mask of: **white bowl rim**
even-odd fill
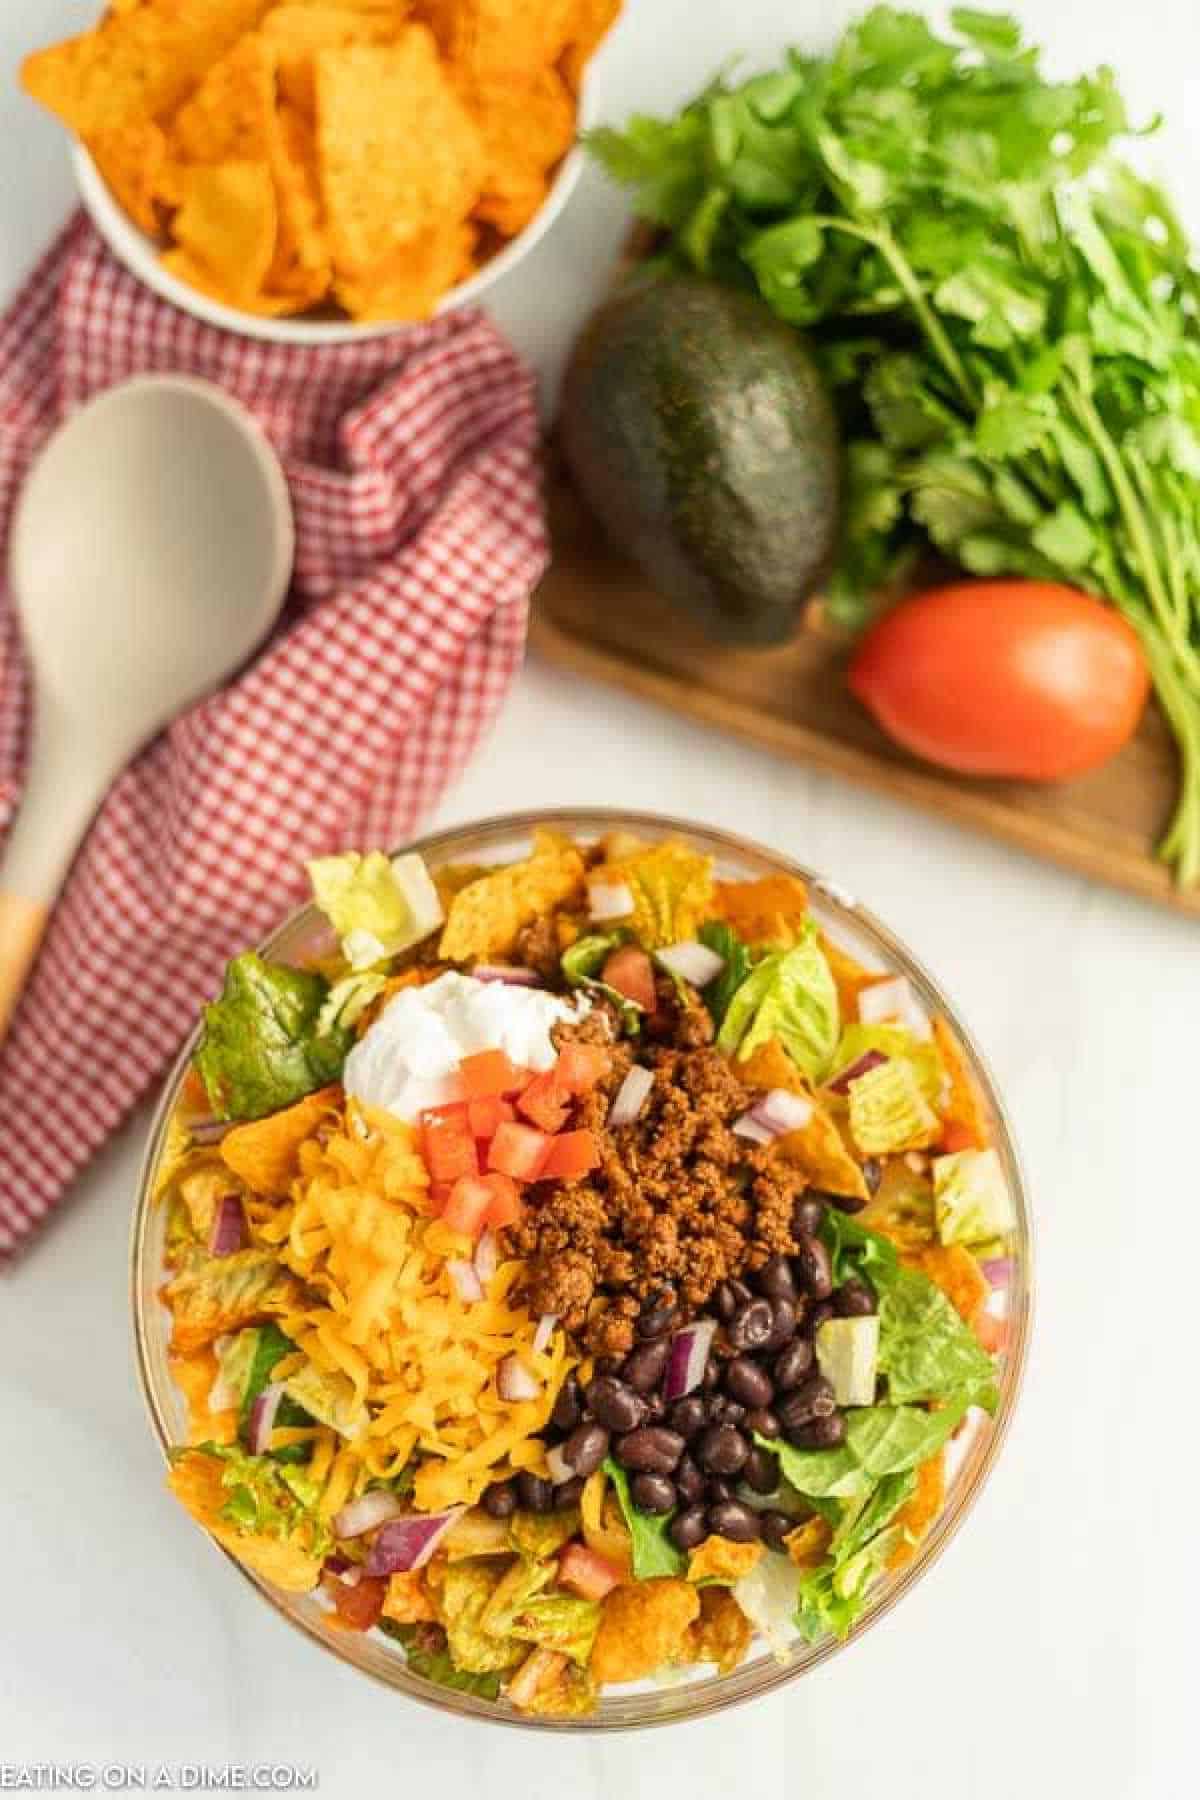
[[[252,339],[297,345],[338,345],[383,337],[409,329],[422,321],[406,320],[359,322],[347,319],[316,319],[300,316],[271,318],[248,313],[203,294],[162,266],[157,243],[129,218],[106,183],[84,142],[74,139],[70,157],[85,210],[113,254],[145,286],[181,310],[213,326]],[[475,303],[537,245],[563,211],[581,177],[586,155],[577,139],[560,163],[544,203],[529,224],[475,273],[442,296],[433,316]],[[590,124],[589,88],[585,82],[577,97],[577,126],[582,131]]]

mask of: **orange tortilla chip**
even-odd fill
[[[832,1538],[831,1526],[819,1517],[814,1517],[787,1534],[784,1539],[788,1556],[796,1567],[806,1572],[816,1569],[824,1560]]]
[[[395,40],[412,9],[409,0],[385,0],[379,5],[353,7],[340,0],[304,4],[297,0],[285,0],[284,4],[274,6],[262,22],[261,36],[275,57],[279,98],[312,119],[315,115],[314,58],[317,51],[357,44],[386,44]]]
[[[468,104],[482,131],[486,156],[486,173],[483,193],[476,208],[476,216],[509,237],[523,230],[544,203],[548,188],[548,173],[568,151],[575,137],[576,108],[573,99],[557,72],[547,67],[527,87],[494,84],[468,93]]]
[[[173,233],[178,247],[165,253],[162,264],[177,275],[232,305],[249,307],[261,291],[274,255],[278,225],[278,207],[270,171],[263,162],[235,162],[186,168],[181,174],[182,202],[174,218]]]
[[[776,1037],[770,1039],[754,1051],[737,1071],[746,1086],[768,1090],[779,1087],[807,1098],[813,1107],[812,1117],[804,1129],[788,1133],[776,1141],[776,1154],[803,1171],[810,1185],[839,1196],[868,1200],[870,1196],[861,1167],[848,1148],[835,1120]]]
[[[206,164],[245,161],[267,161],[275,122],[275,69],[272,55],[261,35],[250,33],[210,68],[197,91],[175,116],[171,133],[172,151],[185,162]]]
[[[266,1197],[285,1197],[290,1184],[298,1172],[299,1147],[312,1136],[322,1121],[336,1112],[339,1089],[329,1086],[308,1096],[284,1110],[268,1117],[237,1126],[227,1133],[219,1146],[223,1161],[254,1193]]]
[[[438,952],[445,961],[464,961],[474,957],[502,956],[511,952],[520,928],[565,902],[580,890],[584,875],[583,859],[574,847],[544,832],[536,835],[533,855],[523,862],[491,872],[461,890],[450,905]]]
[[[469,224],[464,223],[430,231],[393,252],[379,268],[364,274],[340,277],[335,284],[338,299],[351,316],[362,321],[416,320],[430,317],[440,298],[470,272],[475,235]]]
[[[278,229],[274,256],[264,284],[266,292],[297,312],[313,305],[328,292],[332,276],[331,261],[324,233],[314,134],[310,124],[297,109],[283,104],[279,109],[271,146],[270,165],[275,185],[278,211]]]
[[[236,1409],[210,1410],[210,1395],[218,1376],[217,1358],[211,1346],[206,1346],[189,1356],[181,1356],[173,1352],[169,1353],[168,1362],[172,1379],[187,1401],[190,1443],[233,1443],[237,1438],[238,1414]]]
[[[426,1588],[422,1570],[391,1575],[382,1607],[383,1616],[400,1623],[436,1622],[437,1614]]]
[[[474,207],[483,184],[484,153],[481,135],[441,66],[433,37],[424,26],[409,25],[394,46],[355,46],[321,51],[316,54],[317,145],[328,232],[335,268],[340,277],[363,277],[382,268],[395,253],[435,230],[444,231],[462,222]]]
[[[870,970],[862,965],[825,932],[820,931],[819,941],[833,976],[838,995],[842,1021],[856,1020],[858,1016],[858,998],[863,990],[889,978],[884,972]]]
[[[317,1585],[321,1570],[321,1558],[313,1556],[291,1542],[255,1534],[243,1534],[219,1517],[228,1495],[221,1481],[222,1461],[194,1451],[177,1459],[168,1475],[168,1486],[188,1512],[227,1550],[266,1581],[288,1591],[307,1592]]]
[[[606,1598],[589,1665],[592,1676],[599,1684],[643,1679],[668,1664],[679,1660],[687,1645],[689,1628],[700,1613],[699,1592],[688,1582],[673,1578],[657,1578],[615,1588]]]
[[[121,207],[142,230],[152,236],[157,236],[163,227],[159,207],[173,203],[175,185],[172,175],[166,135],[158,125],[146,119],[135,119],[99,132],[89,141],[88,148],[102,177]]]
[[[535,75],[557,61],[578,31],[579,0],[500,0],[418,0],[417,13],[431,25],[444,56],[473,85],[495,82],[517,87],[530,81]]]
[[[976,1258],[962,1245],[943,1246],[931,1244],[906,1258],[913,1266],[920,1269],[946,1296],[966,1323],[971,1325],[991,1290]]]
[[[713,1585],[700,1592],[700,1615],[689,1629],[684,1661],[690,1662],[714,1662],[722,1674],[729,1673],[743,1661],[753,1639],[754,1628],[727,1587]]]
[[[692,1552],[687,1569],[687,1579],[696,1585],[706,1582],[731,1584],[753,1569],[763,1554],[763,1545],[759,1542],[741,1543],[716,1535],[710,1535]]]
[[[717,906],[719,914],[748,943],[792,943],[798,935],[808,912],[808,895],[805,883],[788,874],[776,874],[750,881],[717,884]]]
[[[255,25],[270,0],[148,0],[143,5],[111,10],[92,31],[28,56],[20,74],[25,91],[56,114],[85,141],[136,120],[160,119],[183,102],[210,66]]]
[[[622,0],[575,0],[570,39],[563,53],[560,65],[564,76],[573,91],[578,93],[583,83],[588,64],[622,11]]]
[[[918,1466],[916,1489],[896,1516],[895,1523],[901,1527],[904,1535],[889,1559],[889,1568],[897,1568],[911,1561],[921,1540],[943,1509],[945,1498],[944,1451]]]
[[[945,1018],[937,1014],[932,1021],[933,1036],[942,1059],[949,1085],[948,1099],[942,1109],[943,1123],[956,1127],[961,1140],[955,1144],[954,1148],[987,1148],[992,1138],[985,1102],[972,1074],[962,1047]]]

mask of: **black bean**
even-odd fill
[[[616,1457],[626,1468],[657,1474],[670,1474],[678,1463],[685,1449],[685,1440],[678,1434],[661,1426],[643,1426],[619,1438],[615,1448]]]
[[[816,1235],[824,1218],[825,1206],[821,1198],[813,1192],[801,1196],[794,1204],[791,1225],[792,1236],[798,1239]]]
[[[708,1422],[707,1406],[705,1400],[695,1393],[676,1402],[668,1414],[668,1421],[672,1429],[690,1441]]]
[[[777,1389],[784,1392],[797,1388],[809,1373],[813,1365],[814,1351],[811,1341],[805,1338],[796,1338],[780,1352],[772,1366],[772,1371]]]
[[[851,1278],[835,1291],[832,1297],[835,1314],[842,1317],[869,1316],[876,1312],[876,1297],[865,1282],[857,1278]]]
[[[818,1417],[789,1433],[789,1441],[800,1448],[812,1450],[835,1448],[844,1443],[846,1432],[846,1422],[843,1414],[836,1412]]]
[[[635,1325],[636,1334],[641,1340],[653,1340],[673,1330],[678,1321],[679,1315],[674,1291],[668,1288],[649,1296],[644,1303]]]
[[[790,1442],[797,1443],[796,1433],[804,1429],[816,1419],[832,1415],[836,1409],[834,1391],[830,1383],[821,1375],[810,1375],[800,1386],[785,1396],[778,1408],[784,1435]]]
[[[862,1172],[865,1184],[872,1195],[877,1193],[882,1179],[883,1167],[879,1158],[869,1157],[862,1163]]]
[[[577,1505],[582,1495],[585,1484],[584,1478],[577,1475],[567,1481],[559,1484],[553,1489],[553,1505],[555,1510],[563,1510]]]
[[[737,1308],[737,1302],[729,1282],[722,1280],[711,1296],[710,1305],[716,1317],[723,1322],[729,1322]]]
[[[664,1420],[667,1409],[667,1404],[660,1394],[655,1393],[645,1397],[645,1417],[647,1423],[658,1423]]]
[[[567,1376],[560,1389],[551,1416],[551,1424],[565,1435],[571,1433],[581,1421],[583,1410],[582,1392],[577,1377],[572,1373]]]
[[[795,1262],[798,1281],[805,1294],[817,1301],[822,1301],[830,1295],[833,1287],[832,1266],[829,1252],[823,1242],[817,1237],[802,1238],[796,1253]]]
[[[527,1470],[523,1470],[516,1476],[516,1489],[518,1505],[523,1509],[538,1514],[543,1514],[553,1510],[554,1498],[551,1483]]]
[[[761,1348],[771,1335],[774,1321],[771,1303],[762,1298],[748,1301],[739,1307],[729,1324],[727,1334],[730,1345],[736,1351],[751,1351]]]
[[[693,1505],[678,1514],[669,1527],[668,1534],[677,1548],[685,1552],[692,1550],[701,1543],[708,1534],[708,1528],[704,1506]]]
[[[576,1428],[562,1446],[563,1457],[571,1469],[578,1475],[588,1477],[600,1466],[608,1452],[609,1444],[609,1433],[597,1422],[586,1422]]]
[[[853,1215],[862,1211],[868,1203],[860,1196],[830,1196],[831,1203],[840,1211],[848,1215]]]
[[[796,1335],[803,1301],[797,1301],[787,1297],[777,1297],[771,1301],[772,1313],[772,1328],[769,1336],[760,1349],[764,1355],[781,1348]]]
[[[515,1512],[517,1504],[516,1490],[511,1479],[492,1484],[486,1489],[482,1497],[482,1507],[494,1519],[507,1519]]]
[[[664,1337],[652,1342],[643,1343],[626,1357],[622,1370],[622,1377],[638,1394],[647,1395],[657,1388],[662,1378],[670,1351],[670,1341]]]
[[[805,1321],[805,1333],[808,1338],[813,1339],[821,1326],[834,1316],[833,1302],[827,1300],[819,1302],[810,1308],[806,1314]]]
[[[767,1510],[759,1514],[761,1532],[764,1540],[771,1549],[787,1554],[786,1536],[798,1526],[796,1520],[785,1513],[775,1510]]]
[[[761,1407],[769,1405],[773,1395],[772,1382],[762,1367],[747,1357],[739,1356],[730,1361],[725,1370],[724,1383],[726,1393],[749,1407]]]
[[[725,1500],[709,1506],[707,1516],[707,1523],[710,1531],[735,1542],[753,1542],[760,1536],[758,1515],[752,1508],[736,1500]]]
[[[656,1473],[641,1472],[634,1476],[630,1484],[630,1492],[634,1505],[644,1512],[661,1515],[672,1511],[678,1501],[675,1486],[666,1476]]]
[[[586,1390],[587,1405],[595,1419],[609,1430],[622,1433],[635,1429],[643,1420],[645,1413],[644,1402],[634,1390],[615,1376],[605,1375],[593,1380]]]
[[[723,1423],[709,1428],[699,1440],[697,1458],[702,1467],[715,1475],[726,1476],[738,1473],[746,1462],[750,1448],[748,1441],[733,1424]]]
[[[732,1278],[728,1283],[735,1300],[735,1310],[753,1298],[752,1289],[741,1279]]]
[[[711,1474],[706,1481],[705,1494],[709,1504],[715,1504],[736,1498],[735,1483],[723,1477]]]
[[[780,1470],[778,1458],[774,1453],[755,1445],[751,1450],[742,1472],[742,1478],[757,1494],[772,1494],[779,1486]]]
[[[777,1414],[771,1408],[758,1408],[748,1412],[743,1423],[745,1431],[769,1439],[777,1439],[780,1434],[780,1424]]]
[[[760,1294],[768,1298],[793,1298],[795,1294],[795,1283],[792,1269],[787,1257],[778,1253],[770,1257],[757,1273],[756,1285]]]
[[[674,1472],[674,1479],[681,1501],[688,1505],[693,1505],[700,1500],[704,1492],[705,1482],[704,1476],[689,1454],[684,1454]]]
[[[594,1375],[599,1376],[610,1376],[619,1375],[623,1361],[623,1357],[612,1355],[597,1357],[594,1366]]]

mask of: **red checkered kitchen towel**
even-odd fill
[[[33,976],[0,1054],[0,1259],[12,1254],[47,1216],[91,1156],[161,1073],[231,954],[262,937],[305,892],[304,859],[344,847],[402,843],[464,764],[499,707],[524,652],[528,597],[548,556],[537,472],[537,417],[530,376],[485,318],[463,310],[398,335],[324,348],[251,342],[200,323],[152,295],[114,261],[86,222],[76,220],[41,263],[0,325],[0,545],[29,462],[55,424],[106,386],[144,372],[185,372],[217,383],[254,411],[283,459],[295,513],[297,549],[293,594],[278,633],[232,685],[193,708],[135,760],[113,787],[71,870]],[[0,850],[19,801],[30,700],[10,597],[0,590]]]

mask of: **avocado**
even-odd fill
[[[785,639],[830,563],[838,530],[840,455],[835,414],[820,372],[801,337],[752,296],[691,275],[638,278],[617,292],[584,329],[567,369],[560,420],[560,441],[575,484],[613,541],[634,559],[658,590],[694,612],[715,635],[737,642],[768,644]]]

